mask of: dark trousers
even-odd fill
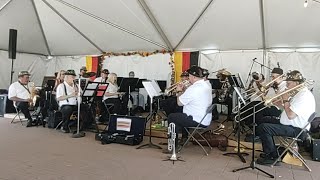
[[[227,105],[228,111],[228,119],[231,116],[232,112],[232,99],[231,97],[227,97],[224,102],[219,102],[218,97],[214,97],[212,103],[215,104],[220,104]],[[217,109],[218,108],[214,108],[212,114],[213,112],[213,117],[219,117],[219,115]]]
[[[114,106],[112,110],[111,108],[111,113],[114,114],[114,113],[116,114],[120,114],[121,112],[121,103],[119,98],[109,98],[105,100],[104,103],[110,104],[114,104]]]
[[[91,125],[93,121],[92,116],[93,118],[92,113],[87,104],[81,104],[80,115],[80,119],[82,123],[81,125],[80,123],[80,128],[81,130],[85,130],[87,128]],[[78,107],[75,105],[65,105],[61,106],[60,110],[62,114],[62,119],[64,123],[63,124],[63,128],[66,129],[68,128],[70,122],[70,118],[73,112],[78,110]]]
[[[160,108],[162,108],[165,112],[168,117],[171,113],[179,113],[177,112],[181,113],[183,112],[183,108],[182,106],[178,106],[177,101],[177,97],[175,96],[171,96],[166,99],[161,101],[160,104]]]
[[[279,124],[263,123],[258,126],[256,131],[262,142],[263,150],[264,153],[269,154],[274,157],[277,157],[278,155],[274,141],[273,136],[278,136],[295,137],[301,130],[301,129],[296,127],[285,125]]]
[[[187,132],[184,128],[185,127],[196,127],[199,123],[195,121],[194,121],[192,116],[188,116],[187,114],[183,113],[171,113],[168,117],[168,123],[170,124],[171,122],[175,123],[175,126],[176,138],[178,138],[178,133],[182,132],[182,138],[186,138],[188,137],[188,133]],[[200,127],[208,127],[201,124]],[[176,140],[176,144],[178,141],[179,140]]]
[[[27,102],[16,102],[16,106],[17,106],[20,111],[21,109],[21,111],[28,120],[32,120],[29,109],[29,103]]]
[[[269,107],[265,107],[264,103],[261,103],[261,101],[251,101],[246,107],[241,110],[242,115],[241,114],[241,118],[243,118],[249,115],[252,115],[243,120],[244,121],[246,125],[251,125],[253,121],[253,108],[255,105],[255,110],[257,113],[255,114],[256,122],[258,125],[262,123],[269,123],[268,119],[269,118],[263,118],[267,116],[275,117],[279,117],[281,113],[281,110],[278,109],[274,106]],[[277,118],[273,118],[277,121],[280,121],[275,119]],[[260,109],[264,109],[260,111],[259,111]],[[246,111],[247,112],[243,113],[242,112]],[[272,123],[273,123],[273,121],[269,122]],[[260,112],[257,112],[258,111]]]

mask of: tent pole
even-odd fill
[[[11,1],[12,3],[12,0],[7,1],[1,8],[0,6],[0,11],[4,9]]]
[[[151,40],[136,33],[120,26],[116,24],[106,20],[91,13],[77,7],[64,1],[60,0],[55,0],[75,10],[93,18],[99,21],[109,25],[120,30],[132,35],[136,37],[146,41],[150,43],[165,49],[168,49],[168,47],[166,46]],[[47,0],[42,0],[45,1]]]
[[[264,15],[264,11],[263,0],[260,0],[259,2],[260,18],[261,33],[262,37],[261,36],[262,40],[263,56],[263,63],[261,63],[265,65],[266,61],[266,41],[265,26]]]
[[[84,34],[78,29],[69,21],[60,13],[52,6],[45,0],[42,1],[52,10],[62,19],[67,23],[75,30],[84,38],[97,49],[98,49],[102,54],[104,51],[92,41]]]
[[[40,20],[38,12],[36,7],[35,4],[34,0],[31,1],[36,15],[37,16],[37,20],[39,24],[43,38],[44,38],[45,43],[48,53],[50,56],[52,55],[49,47],[47,39],[44,32],[42,24]]]
[[[174,48],[175,51],[184,40],[186,37],[191,31],[195,26],[199,20],[206,11],[211,4],[212,4],[213,0],[210,0],[206,6],[202,11],[195,21],[194,22],[190,27],[187,32],[186,32],[182,38]]]
[[[163,31],[161,27],[157,21],[153,14],[150,10],[148,6],[144,0],[138,0],[139,3],[141,7],[152,23],[154,27],[157,31],[163,40],[172,52],[173,48],[173,46],[172,45],[168,39],[166,35]]]

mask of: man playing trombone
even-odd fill
[[[274,163],[278,156],[277,150],[273,140],[273,136],[278,136],[295,137],[308,122],[308,119],[315,110],[315,99],[312,93],[307,89],[308,82],[306,82],[302,75],[299,71],[295,70],[287,74],[286,82],[287,90],[283,91],[272,98],[265,101],[266,105],[273,104],[283,109],[280,117],[280,121],[278,124],[270,123],[263,123],[258,126],[256,131],[262,142],[263,150],[264,154],[260,155],[260,158],[257,159],[257,163],[263,165],[270,165]],[[310,126],[306,128],[309,130]],[[277,120],[274,118],[275,122]]]

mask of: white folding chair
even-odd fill
[[[14,121],[18,116],[19,122],[20,120],[21,125],[23,125],[22,120],[22,118],[20,116],[21,110],[17,107],[15,102],[13,102],[14,107],[16,112],[16,114],[12,120],[11,123],[16,123]]]
[[[212,148],[210,144],[207,140],[202,134],[203,132],[207,130],[208,127],[205,128],[201,127],[200,126],[202,122],[209,113],[211,114],[212,113],[212,109],[216,106],[213,104],[207,108],[206,113],[198,124],[197,126],[193,127],[185,127],[186,132],[187,130],[188,136],[188,137],[186,141],[183,145],[178,151],[179,154],[183,148],[188,144],[191,138],[202,148],[206,156],[207,155],[208,157],[208,153],[201,143],[193,136],[196,134],[198,134],[201,138],[203,140],[206,142],[209,148],[209,152],[210,152]],[[190,133],[191,129],[193,131]]]
[[[316,113],[314,112],[309,118],[307,123],[301,130],[297,135],[296,137],[279,137],[280,145],[279,147],[284,147],[285,149],[278,158],[272,165],[272,167],[275,166],[276,163],[289,151],[302,162],[305,167],[311,172],[311,171],[310,167],[306,164],[306,161],[298,151],[293,147],[299,140],[300,142],[306,139],[302,139],[301,136],[304,133],[308,133],[306,128],[308,127],[315,118],[316,117]]]

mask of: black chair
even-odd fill
[[[178,151],[179,154],[183,148],[188,144],[191,138],[203,149],[204,153],[208,156],[208,153],[201,143],[193,136],[196,134],[198,134],[201,138],[202,139],[206,142],[209,148],[209,150],[210,152],[212,148],[210,144],[207,140],[202,134],[202,133],[206,131],[209,126],[205,128],[201,127],[200,126],[202,122],[205,118],[207,115],[212,113],[212,109],[216,106],[213,104],[207,108],[206,113],[198,124],[197,126],[193,127],[185,127],[186,132],[187,130],[188,136],[188,137],[186,141],[183,145]],[[191,131],[192,129],[192,133]]]
[[[279,147],[284,147],[285,149],[278,158],[272,165],[272,167],[275,166],[276,163],[289,151],[302,162],[305,167],[311,172],[311,171],[310,167],[306,164],[306,161],[301,155],[294,147],[297,143],[299,140],[300,142],[305,140],[303,135],[304,133],[308,133],[307,128],[315,118],[316,117],[316,113],[314,112],[309,118],[307,123],[301,130],[297,135],[296,137],[279,137],[280,145]]]

